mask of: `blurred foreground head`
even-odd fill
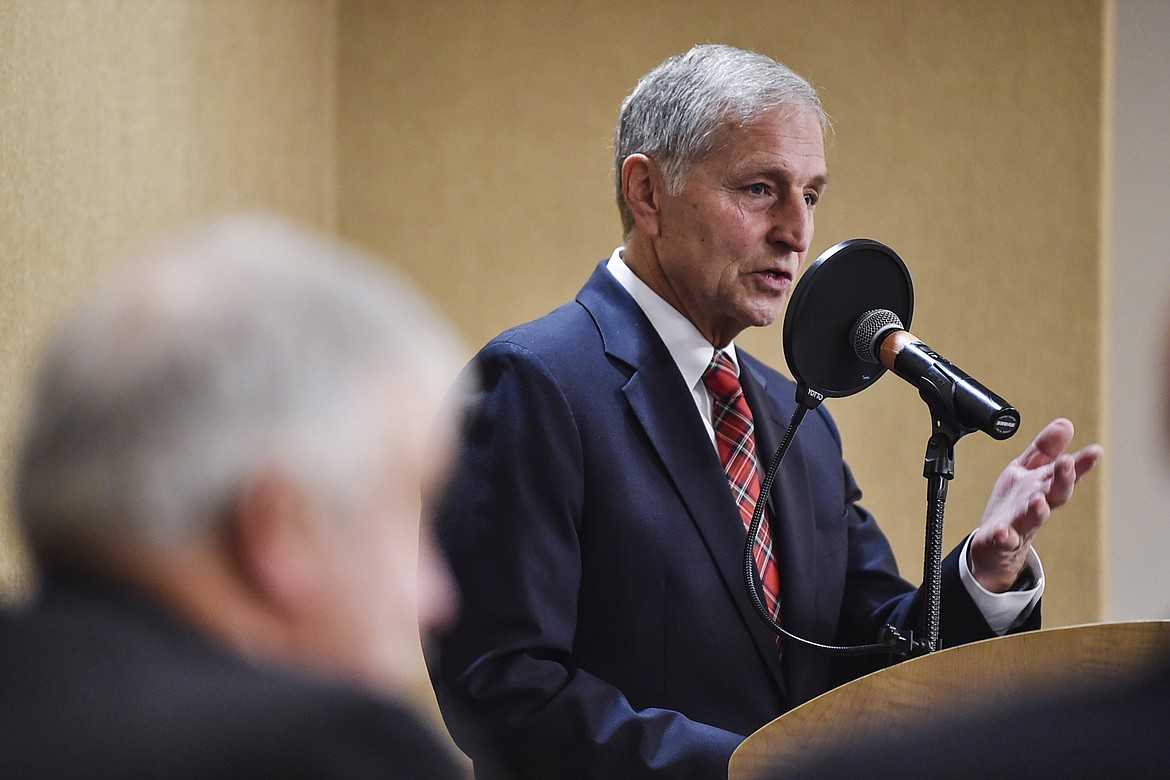
[[[59,327],[37,375],[18,452],[15,479],[17,514],[35,559],[44,571],[80,567],[120,580],[148,593],[239,651],[392,692],[420,675],[418,625],[435,628],[451,615],[453,596],[445,568],[432,551],[425,522],[420,536],[420,486],[431,484],[444,468],[445,430],[434,425],[436,409],[464,358],[446,325],[402,280],[343,246],[272,219],[237,217],[222,220],[154,250],[92,291]]]

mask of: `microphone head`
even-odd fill
[[[866,350],[859,351],[853,343],[858,319],[875,310],[887,311],[902,324],[896,329],[910,328],[913,311],[913,286],[909,273],[900,257],[889,247],[870,239],[850,239],[828,249],[807,268],[795,287],[785,315],[783,340],[785,356],[790,372],[800,386],[826,397],[844,397],[861,391],[878,379],[887,369],[874,359],[872,343],[878,337],[880,330],[867,338]],[[892,321],[876,327],[893,329]]]
[[[880,348],[885,339],[891,332],[906,329],[897,315],[886,309],[873,309],[862,314],[855,323],[851,332],[850,339],[856,355],[862,360],[869,363],[880,363]]]

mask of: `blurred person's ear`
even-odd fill
[[[287,476],[276,471],[267,471],[248,483],[234,506],[229,524],[232,545],[242,578],[260,600],[284,618],[293,619],[318,598],[325,576],[320,531],[314,521],[315,504],[305,488]]]

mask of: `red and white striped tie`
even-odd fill
[[[754,422],[745,398],[734,365],[724,352],[717,350],[701,379],[714,398],[712,421],[717,448],[733,496],[738,506],[745,530],[749,529],[760,493],[760,474],[754,441]],[[763,589],[766,605],[771,615],[778,620],[779,590],[779,571],[773,552],[770,524],[770,511],[766,508],[765,515],[753,544],[753,554]]]

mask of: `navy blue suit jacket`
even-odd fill
[[[473,360],[481,392],[463,427],[460,455],[447,498],[438,511],[438,534],[463,593],[462,616],[442,641],[431,671],[447,723],[482,777],[723,777],[730,753],[744,737],[790,708],[865,670],[786,644],[781,655],[770,630],[752,610],[741,569],[746,536],[716,453],[675,362],[640,308],[602,265],[571,304],[495,338]],[[771,499],[781,580],[782,620],[788,629],[820,642],[871,643],[884,623],[916,628],[921,598],[898,574],[889,544],[871,516],[856,504],[861,494],[842,458],[839,435],[828,413],[820,408],[806,417],[780,469]],[[757,449],[765,465],[772,457],[795,408],[793,383],[740,351],[741,380],[756,423]],[[959,581],[955,553],[944,564],[943,643],[952,644],[992,635]]]

